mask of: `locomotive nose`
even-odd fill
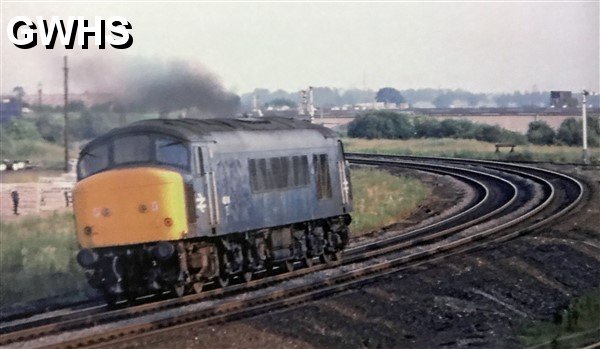
[[[94,248],[108,246],[134,244],[157,241],[181,239],[187,231],[187,217],[185,205],[184,180],[178,172],[156,168],[132,168],[130,169],[117,169],[99,173],[82,180],[75,186],[73,194],[78,241],[83,248]]]

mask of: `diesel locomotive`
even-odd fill
[[[102,292],[108,303],[169,291],[179,296],[189,292],[201,292],[205,285],[214,284],[223,287],[232,281],[247,282],[257,275],[274,270],[293,270],[295,263],[310,266],[317,257],[322,263],[341,258],[341,253],[348,240],[352,195],[349,171],[344,158],[343,144],[332,130],[302,120],[264,117],[231,119],[160,119],[140,121],[111,131],[91,141],[81,150],[77,166],[78,180],[73,192],[77,239],[80,246],[77,261],[84,269],[89,283]]]

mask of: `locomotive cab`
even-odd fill
[[[78,261],[85,269],[91,284],[105,286],[104,292],[118,297],[126,288],[121,281],[133,279],[126,272],[142,279],[137,282],[141,287],[160,288],[159,278],[180,279],[179,270],[175,256],[174,245],[168,242],[181,240],[188,234],[190,217],[195,216],[195,211],[188,212],[189,194],[186,190],[185,178],[190,169],[190,154],[188,145],[180,140],[158,134],[135,134],[115,137],[90,145],[82,152],[78,165],[78,181],[73,192],[77,240],[82,249],[78,256]],[[125,265],[151,266],[142,270],[126,269]],[[144,261],[130,261],[132,255]],[[159,264],[161,268],[153,270],[152,266]]]

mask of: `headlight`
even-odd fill
[[[153,252],[154,255],[157,259],[165,261],[171,258],[173,255],[175,251],[175,247],[171,243],[162,241],[163,242],[160,242],[154,247]]]
[[[77,256],[77,261],[81,266],[85,268],[89,268],[93,266],[98,260],[98,254],[92,250],[87,248],[85,249],[80,250]]]

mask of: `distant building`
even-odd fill
[[[0,110],[0,124],[11,120],[14,118],[20,118],[22,114],[22,103],[15,97],[2,97],[1,101]]]
[[[550,107],[554,108],[558,108],[577,107],[578,103],[578,100],[572,96],[572,91],[551,91],[550,96]]]

